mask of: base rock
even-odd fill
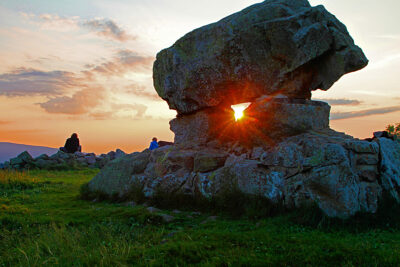
[[[194,144],[205,144],[214,140],[218,140],[222,142],[238,140],[251,146],[267,143],[273,143],[278,140],[312,130],[319,130],[329,128],[329,122],[330,106],[324,102],[301,99],[280,98],[267,96],[263,96],[252,103],[244,112],[243,118],[236,122],[234,118],[234,111],[230,108],[209,108],[187,115],[179,115],[174,119],[170,121],[170,128],[175,134],[175,138],[174,142],[177,144],[189,144],[191,147]]]
[[[397,142],[384,138],[376,139],[372,142],[362,141],[329,129],[305,132],[288,138],[272,146],[261,146],[250,149],[233,143],[212,146],[206,145],[188,148],[178,144],[164,147],[151,151],[147,150],[125,156],[110,162],[89,183],[89,190],[103,192],[111,196],[117,193],[121,196],[128,192],[132,185],[141,187],[146,197],[151,198],[159,190],[171,194],[186,194],[196,197],[212,197],[231,188],[236,188],[244,193],[265,197],[276,203],[282,203],[289,208],[295,208],[308,203],[316,203],[328,216],[346,218],[360,211],[375,213],[377,209],[377,203],[383,192],[388,192],[398,199],[400,192],[399,182],[400,146]],[[366,169],[374,171],[367,178],[365,174]]]

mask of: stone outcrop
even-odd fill
[[[212,24],[204,26],[187,34],[170,47],[159,52],[153,68],[154,85],[160,97],[167,101],[171,109],[177,110],[179,114],[188,114],[205,108],[230,105],[252,101],[260,96],[282,94],[292,98],[310,99],[312,90],[320,89],[327,90],[344,74],[361,69],[367,65],[368,61],[360,48],[355,45],[345,26],[322,6],[311,7],[307,0],[268,0],[249,7]]]
[[[400,192],[398,166],[400,166],[400,144],[395,141],[385,138],[376,139],[372,142],[362,141],[332,130],[325,129],[301,134],[286,138],[278,144],[250,148],[240,147],[240,144],[227,143],[212,147],[207,145],[189,148],[183,148],[178,145],[166,146],[152,151],[146,150],[140,153],[130,154],[109,163],[88,185],[91,190],[104,192],[110,195],[117,194],[124,196],[133,184],[140,186],[146,197],[151,197],[159,190],[171,194],[177,193],[209,198],[217,195],[225,190],[236,188],[242,192],[267,198],[276,203],[282,203],[289,208],[295,208],[308,203],[316,203],[328,216],[347,217],[360,211],[376,212],[379,199],[385,191],[398,198]]]
[[[290,208],[295,208],[310,203],[316,203],[328,216],[347,217],[361,211],[376,212],[379,198],[388,192],[400,202],[400,155],[398,143],[385,138],[375,138],[372,142],[362,141],[329,129],[329,118],[330,106],[325,103],[311,100],[311,91],[318,89],[327,90],[344,74],[361,69],[367,65],[368,61],[359,47],[355,45],[345,26],[321,6],[311,7],[307,0],[266,0],[216,22],[192,31],[180,39],[172,46],[158,53],[153,69],[154,86],[159,96],[168,102],[170,108],[178,111],[177,117],[170,122],[170,128],[175,134],[175,143],[151,151],[147,150],[122,157],[107,164],[100,173],[89,182],[89,189],[123,197],[139,190],[149,199],[159,192],[170,194],[182,194],[202,198],[212,198],[230,190],[238,190],[243,193],[266,198],[272,202]],[[236,122],[231,105],[246,102],[251,102],[242,119]]]
[[[119,149],[115,151],[111,151],[108,153],[97,156],[93,153],[86,153],[76,152],[72,154],[66,153],[60,151],[50,156],[43,154],[35,158],[33,158],[27,151],[23,152],[16,157],[9,160],[2,164],[1,169],[23,170],[36,169],[47,169],[51,170],[60,169],[92,168],[103,168],[108,162],[126,155],[126,153]]]

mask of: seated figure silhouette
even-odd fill
[[[60,150],[67,153],[74,153],[78,151],[81,152],[81,148],[78,136],[76,133],[73,133],[70,138],[67,139],[65,144],[64,147],[60,147]]]
[[[157,140],[157,139],[155,136],[152,140],[152,142],[150,144],[149,150],[153,150],[159,147]]]

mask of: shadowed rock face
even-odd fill
[[[273,143],[284,138],[312,130],[319,130],[329,128],[329,120],[330,106],[324,102],[298,99],[262,97],[251,104],[244,112],[244,117],[238,121],[234,121],[233,110],[229,108],[222,109],[218,108],[210,108],[199,111],[192,114],[179,115],[174,119],[170,121],[170,129],[175,133],[175,144],[187,144],[191,146],[194,144],[203,145],[210,141],[217,140],[222,142],[229,141],[238,141],[249,146],[261,145],[265,143]]]
[[[171,109],[177,110],[179,114],[191,113],[209,107],[246,102],[250,102],[262,95],[282,94],[292,98],[310,99],[312,90],[320,89],[327,90],[344,74],[361,69],[367,65],[368,61],[360,48],[355,45],[345,26],[322,6],[311,7],[307,0],[269,0],[254,5],[214,23],[192,31],[177,41],[173,46],[158,53],[153,69],[154,86],[161,97],[168,102]]]
[[[305,204],[315,203],[328,215],[334,217],[348,217],[360,211],[375,213],[378,207],[378,201],[384,192],[389,193],[399,201],[400,191],[399,173],[400,159],[400,143],[384,138],[376,139],[372,142],[362,141],[332,130],[326,129],[288,137],[271,147],[266,143],[261,147],[246,148],[226,143],[212,147],[208,146],[182,148],[180,145],[165,146],[151,151],[147,150],[140,153],[134,153],[109,162],[88,184],[90,191],[100,191],[112,197],[117,192],[123,199],[133,185],[140,185],[145,196],[151,198],[159,191],[171,196],[182,194],[202,198],[210,198],[234,187],[247,194],[265,197],[275,203],[282,203],[288,208],[300,207]]]

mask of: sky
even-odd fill
[[[177,115],[155,92],[152,80],[152,66],[157,52],[172,45],[176,40],[191,30],[216,21],[228,15],[260,1],[240,0],[145,0],[0,0],[0,141],[54,147],[62,146],[67,138],[74,132],[78,132],[84,151],[102,153],[119,148],[127,152],[141,151],[148,146],[154,135],[160,140],[173,141],[173,134],[169,129],[169,121]],[[361,47],[369,60],[369,65],[360,71],[345,75],[327,91],[313,91],[313,99],[327,101],[331,106],[331,128],[361,138],[371,137],[373,131],[382,130],[390,123],[400,122],[400,87],[399,83],[400,55],[400,1],[396,0],[310,0],[311,6],[322,5],[346,25],[356,44]]]

